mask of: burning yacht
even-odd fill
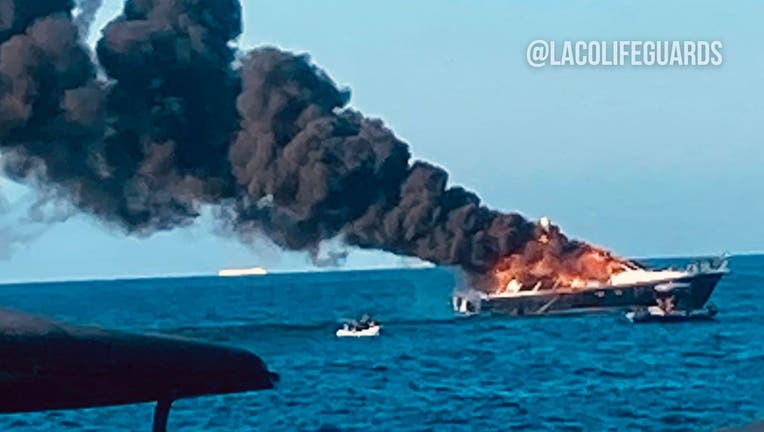
[[[565,286],[545,287],[540,283],[530,286],[524,285],[514,278],[498,291],[490,293],[467,292],[454,294],[453,305],[455,311],[462,314],[491,313],[514,315],[533,315],[587,312],[613,310],[620,311],[636,307],[645,307],[655,305],[657,301],[657,294],[661,292],[672,291],[677,309],[692,310],[702,308],[707,302],[718,282],[728,271],[726,257],[692,263],[683,270],[668,269],[652,270],[631,262],[624,262],[619,270],[613,273],[607,282],[574,280]]]

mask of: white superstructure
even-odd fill
[[[671,282],[703,273],[728,273],[726,258],[716,267],[708,262],[693,263],[683,270],[668,269],[656,270],[645,269],[631,264],[625,265],[621,271],[612,275],[608,281],[604,283],[598,281],[577,279],[572,282],[570,286],[561,286],[553,289],[553,291],[571,292],[592,289],[610,289],[657,282]],[[500,291],[488,294],[488,298],[500,298],[532,296],[549,290],[541,289],[541,282],[533,286],[525,286],[514,278]]]

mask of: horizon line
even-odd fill
[[[316,268],[310,268],[295,270],[281,270],[271,271],[266,269],[267,273],[263,275],[253,276],[221,276],[216,273],[176,273],[136,275],[120,275],[96,277],[87,276],[79,277],[68,277],[43,279],[13,280],[0,280],[0,286],[17,285],[27,285],[88,282],[105,282],[134,281],[158,279],[221,278],[254,277],[266,277],[272,275],[280,275],[322,273],[342,273],[374,271],[411,270],[422,270],[455,267],[451,265],[433,265],[423,266],[401,267],[389,266],[371,266],[324,269]],[[629,257],[630,260],[653,260],[686,259],[720,256],[722,254],[694,254],[690,255],[672,255]],[[730,257],[764,256],[764,251],[752,251],[729,254]]]

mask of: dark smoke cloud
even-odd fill
[[[235,53],[228,43],[241,33],[240,5],[234,0],[205,1],[201,0],[136,0],[126,2],[124,14],[105,28],[103,39],[98,43],[97,52],[101,64],[111,81],[106,99],[109,129],[103,141],[102,159],[109,172],[109,205],[97,211],[134,232],[171,228],[191,222],[199,213],[199,204],[216,202],[235,193],[226,154],[238,120],[234,100],[239,91],[239,81],[231,66]]]
[[[263,231],[284,248],[313,249],[322,240],[342,235],[347,243],[365,248],[383,249],[397,254],[412,255],[440,264],[459,264],[471,270],[482,271],[494,265],[498,258],[512,252],[531,235],[534,225],[517,215],[502,214],[482,207],[477,196],[460,188],[446,188],[448,174],[442,169],[423,162],[411,162],[409,148],[378,120],[367,118],[347,107],[349,92],[340,89],[321,71],[312,66],[307,56],[297,56],[272,48],[254,50],[245,61],[242,71],[243,90],[238,100],[242,128],[229,153],[234,174],[244,192],[235,213],[237,229]],[[258,205],[262,197],[272,197],[272,205]]]
[[[70,17],[71,2],[42,1],[36,15],[12,27],[17,33],[0,47],[0,134],[6,172],[15,180],[38,179],[57,189],[78,207],[132,233],[148,233],[190,223],[198,214],[201,203],[214,203],[233,192],[227,160],[228,143],[236,125],[235,97],[238,93],[238,80],[230,65],[235,54],[227,43],[240,33],[240,8],[234,1],[127,1],[123,15],[106,27],[96,53],[109,82],[95,81],[95,69]],[[18,9],[27,3],[19,0],[11,4]]]
[[[13,179],[39,180],[57,189],[66,190],[66,195],[79,202],[80,185],[86,185],[94,180],[86,167],[95,154],[92,148],[103,133],[98,127],[101,111],[98,104],[101,92],[94,80],[95,70],[87,51],[81,44],[77,29],[72,23],[70,13],[72,1],[3,1],[0,5],[0,14],[4,25],[0,38],[0,143],[3,153],[3,163],[6,174]]]
[[[439,167],[411,159],[409,148],[379,120],[368,118],[348,107],[350,92],[340,88],[305,55],[296,55],[273,48],[255,49],[237,62],[233,42],[241,33],[241,8],[237,0],[128,0],[122,15],[107,25],[97,46],[98,65],[94,65],[77,32],[88,16],[72,21],[72,0],[0,0],[0,138],[6,171],[16,180],[37,182],[87,212],[130,233],[144,234],[192,223],[204,205],[214,205],[230,226],[245,242],[263,234],[285,249],[317,251],[325,240],[340,239],[350,245],[418,257],[438,264],[457,264],[474,273],[491,269],[501,258],[517,252],[534,236],[537,226],[518,215],[497,212],[481,205],[478,196],[459,187],[447,187],[448,173]],[[97,10],[98,0],[82,2],[85,11]],[[109,80],[95,79],[99,68]]]

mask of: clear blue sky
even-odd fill
[[[764,3],[752,1],[726,2],[598,2],[410,1],[361,2],[353,0],[318,2],[297,0],[261,1],[246,0],[243,47],[268,44],[306,52],[339,83],[353,88],[353,105],[370,115],[380,116],[411,144],[415,155],[448,167],[452,180],[478,192],[489,205],[505,210],[517,210],[533,218],[547,214],[570,235],[606,246],[627,257],[764,251],[764,188],[763,103],[764,51],[761,25]],[[0,281],[135,275],[212,273],[222,266],[263,265],[276,270],[309,269],[306,258],[299,254],[286,254],[264,244],[253,250],[211,233],[209,219],[192,228],[143,239],[130,239],[104,229],[84,216],[51,227],[33,241],[21,243],[11,258],[0,262]],[[595,68],[531,69],[524,60],[528,42],[538,39],[598,39],[698,39],[723,41],[724,66],[717,68]],[[348,266],[397,265],[396,258],[373,253],[352,253]],[[29,191],[1,184],[10,208],[22,208],[34,198]],[[0,217],[0,236],[13,231],[17,215],[12,211]],[[116,1],[108,1],[98,18],[102,24],[120,8]]]

